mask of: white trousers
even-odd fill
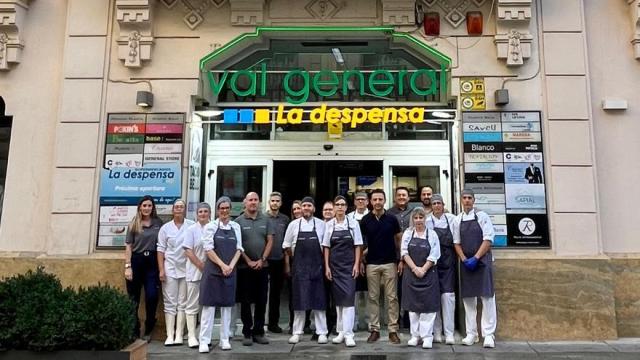
[[[455,310],[456,300],[455,293],[442,293],[441,296],[441,312],[437,312],[434,327],[434,334],[442,334],[444,327],[444,333],[445,337],[454,337],[455,320],[454,322],[455,314]]]
[[[410,326],[410,332],[412,337],[418,337],[423,339],[427,338],[433,338],[433,327],[436,315],[436,313],[421,313],[409,312]]]
[[[327,335],[328,333],[326,319],[326,312],[324,311],[313,310],[314,321],[316,334],[321,335]],[[292,333],[294,335],[300,335],[304,334],[305,311],[294,311],[294,319]]]
[[[173,278],[167,276],[162,288],[164,304],[164,312],[170,315],[176,315],[178,311],[185,311],[187,292],[186,278]]]
[[[210,306],[203,306],[201,318],[201,322],[199,338],[199,342],[202,344],[210,344],[213,332],[215,313],[216,307]],[[232,307],[220,307],[221,316],[220,335],[220,340],[229,340],[230,326]]]
[[[199,298],[200,284],[200,281],[187,281],[187,296],[185,310],[186,315],[196,315],[200,312]]]
[[[336,332],[341,333],[346,337],[353,337],[354,335],[353,328],[354,330],[355,314],[355,307],[353,306],[350,307],[336,306],[336,312],[337,316],[336,323]]]
[[[484,337],[495,334],[497,323],[497,315],[495,298],[495,294],[491,297],[480,297],[483,306],[481,318],[482,336]],[[463,302],[465,310],[466,335],[471,335],[478,336],[477,325],[477,297],[471,297],[467,298],[463,298]]]

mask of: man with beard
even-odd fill
[[[432,210],[431,197],[432,199],[433,193],[433,189],[431,186],[427,185],[421,188],[420,194],[420,198],[423,205],[423,207],[427,215],[431,214]]]
[[[284,257],[282,245],[286,229],[289,223],[289,217],[279,211],[282,204],[282,194],[279,192],[272,192],[269,197],[269,208],[266,213],[271,222],[274,233],[274,242],[271,253],[268,259],[269,265],[269,293],[268,330],[273,333],[282,333],[283,329],[278,326],[280,315],[280,299],[284,278]]]

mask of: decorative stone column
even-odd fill
[[[524,60],[531,56],[531,44],[533,37],[530,32],[529,27],[531,16],[531,12],[532,0],[498,0],[496,12],[496,34],[494,39],[497,49],[498,59],[506,59],[506,66],[520,66],[524,64]]]
[[[16,64],[20,62],[22,50],[24,48],[24,44],[20,37],[20,31],[24,25],[29,7],[30,0],[0,0],[0,71],[9,71],[11,64]]]
[[[124,61],[125,67],[138,68],[143,67],[143,61],[151,60],[151,51],[154,40],[153,33],[153,7],[156,0],[116,0],[116,18],[119,24],[120,32],[117,40],[118,48],[118,58]]]
[[[632,24],[633,28],[633,36],[631,42],[634,52],[634,57],[640,61],[640,0],[627,0],[629,4]]]

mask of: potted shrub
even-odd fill
[[[146,344],[143,340],[133,341],[132,335],[134,326],[133,305],[127,296],[116,289],[105,284],[76,290],[62,287],[60,282],[54,275],[46,273],[42,267],[22,275],[17,275],[0,282],[0,349],[0,359],[37,359],[54,357],[58,359],[146,359]]]

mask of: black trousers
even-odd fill
[[[268,270],[269,274],[269,295],[268,324],[270,327],[274,327],[278,326],[280,315],[280,301],[284,280],[284,260],[269,260],[269,266]]]
[[[160,290],[159,270],[155,251],[147,251],[143,253],[133,253],[131,259],[131,265],[133,276],[131,281],[127,280],[126,283],[127,292],[130,298],[135,304],[135,311],[133,315],[136,320],[133,336],[137,337],[140,336],[140,323],[138,317],[138,310],[142,288],[144,288],[145,298],[145,335],[149,335],[152,331],[156,322],[156,313]]]
[[[247,269],[238,269],[237,300],[241,306],[241,318],[243,325],[243,334],[246,339],[257,335],[264,335],[265,316],[267,300],[268,284],[268,268],[263,268],[259,270]],[[251,304],[254,304],[253,315],[252,313]]]

